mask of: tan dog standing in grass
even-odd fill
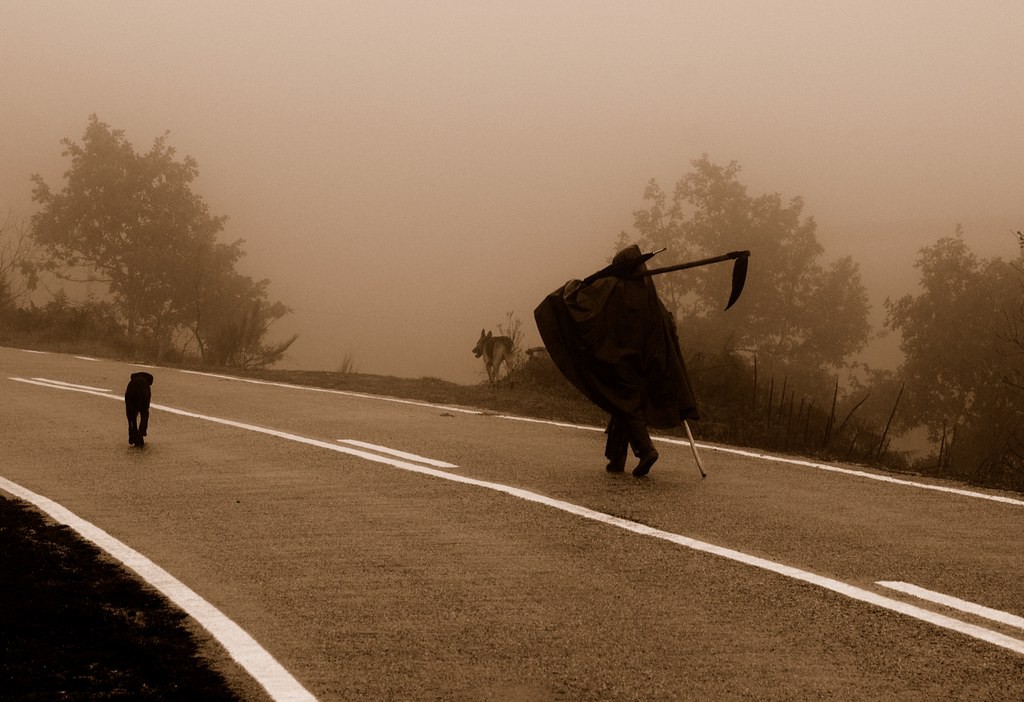
[[[505,363],[505,377],[509,378],[512,372],[511,363],[513,352],[513,340],[507,336],[493,336],[491,332],[482,330],[479,339],[472,351],[477,358],[483,358],[489,382],[493,386],[498,382],[501,364]]]

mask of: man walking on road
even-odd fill
[[[611,265],[582,281],[572,280],[546,297],[535,310],[535,319],[541,336],[554,363],[568,380],[596,405],[609,413],[605,454],[609,461],[606,467],[609,472],[624,472],[628,448],[640,459],[632,475],[645,476],[658,458],[647,427],[666,429],[678,426],[685,420],[699,418],[676,333],[675,321],[658,297],[652,278],[643,275],[645,263],[653,254],[642,254],[635,244],[617,253]]]

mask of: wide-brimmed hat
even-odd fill
[[[664,250],[647,253],[642,253],[639,247],[634,244],[622,249],[614,256],[611,264],[584,279],[582,284],[587,285],[601,278],[613,276],[622,277],[630,277],[651,258]]]

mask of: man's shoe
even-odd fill
[[[606,466],[606,471],[613,473],[624,472],[625,466],[625,459],[623,459],[610,461]]]
[[[638,477],[646,476],[649,472],[654,463],[658,460],[659,454],[654,449],[652,451],[642,456],[636,468],[632,471],[632,475]]]

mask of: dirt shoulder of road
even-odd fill
[[[0,497],[0,599],[5,605],[0,620],[0,698],[28,700],[90,699],[175,700],[228,700],[253,699],[253,685],[231,669],[224,652],[181,611],[67,527],[56,524],[17,500]]]

